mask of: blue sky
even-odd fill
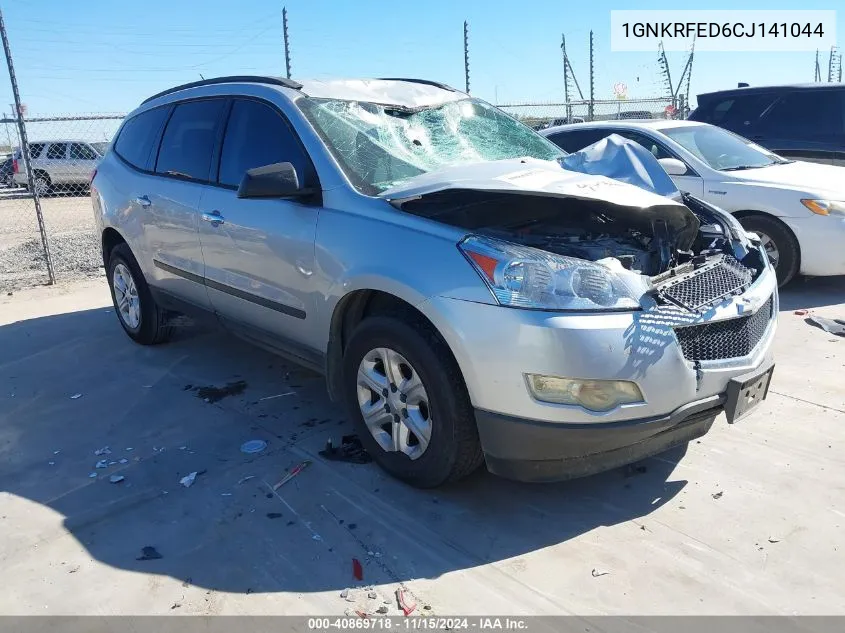
[[[141,2],[43,0],[39,2],[7,2],[3,8],[23,100],[31,115],[128,111],[152,93],[180,83],[227,74],[284,74],[281,20],[282,4],[289,10],[293,77],[374,76],[418,76],[463,86],[462,24],[465,19],[470,23],[471,92],[482,98],[499,103],[562,100],[563,84],[559,43],[565,32],[573,68],[586,95],[588,81],[588,40],[591,27],[595,32],[596,98],[611,98],[614,83],[626,82],[630,97],[658,96],[661,92],[656,53],[610,53],[609,12],[615,8],[632,8],[620,2],[543,0],[487,0],[395,2],[376,0],[305,0],[224,2],[217,0],[145,0]],[[735,86],[739,80],[757,84],[812,81],[814,52],[795,53],[697,53],[692,78],[692,94]],[[708,9],[835,9],[835,2],[766,0],[762,1],[700,3]],[[0,111],[12,100],[7,77],[0,80]],[[668,53],[673,76],[679,76],[686,54]],[[640,2],[637,9],[677,8],[677,2]],[[845,34],[844,11],[837,16],[837,31]],[[821,60],[826,74],[827,54],[824,50]]]

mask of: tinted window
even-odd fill
[[[604,138],[612,132],[608,130],[571,130],[550,135],[548,138],[557,145],[568,152],[576,152]]]
[[[69,151],[69,158],[72,160],[95,160],[98,156],[89,146],[79,143],[71,143]]]
[[[189,102],[177,105],[164,131],[156,165],[156,172],[208,181],[212,154],[215,144],[217,126],[226,101],[219,99]]]
[[[34,159],[40,156],[44,148],[44,143],[37,143],[35,144],[30,144],[29,146],[30,154],[30,158]]]
[[[117,154],[132,165],[141,169],[149,169],[153,147],[164,124],[167,115],[170,110],[168,107],[149,110],[138,115],[127,121],[120,132],[114,149]]]
[[[766,131],[768,136],[776,138],[827,140],[831,134],[841,135],[845,129],[845,107],[841,99],[842,93],[838,91],[815,89],[788,93],[775,103],[771,110],[766,113],[761,122],[761,129]]]
[[[291,129],[278,113],[271,106],[250,100],[235,100],[229,119],[223,144],[220,164],[219,183],[235,186],[239,185],[246,171],[253,168],[281,162],[291,162],[296,169],[303,185],[309,181],[310,165]]]
[[[749,126],[754,124],[763,112],[772,104],[776,97],[775,93],[756,93],[752,94],[743,94],[714,99],[711,103],[701,107],[690,115],[690,119],[706,122],[735,131],[741,132]]]
[[[64,159],[66,156],[66,144],[62,143],[54,143],[49,146],[46,157],[48,159]]]

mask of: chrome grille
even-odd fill
[[[773,296],[754,314],[722,321],[673,328],[684,355],[688,360],[696,361],[726,359],[746,356],[751,352],[764,335],[773,314]]]
[[[670,302],[691,311],[697,311],[725,297],[743,292],[750,285],[753,271],[742,264],[732,256],[725,255],[717,262],[697,270],[676,280],[670,281],[660,289],[660,295]]]

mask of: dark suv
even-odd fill
[[[737,133],[787,158],[836,165],[845,165],[845,84],[835,83],[758,87],[746,87],[698,95],[698,106],[688,119],[713,124]]]

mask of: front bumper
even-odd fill
[[[722,410],[730,381],[771,363],[778,304],[774,271],[768,267],[742,296],[727,299],[703,315],[658,310],[618,313],[570,314],[514,309],[441,297],[428,300],[421,307],[447,341],[461,369],[476,413],[482,446],[490,470],[509,477],[548,480],[584,475],[634,461],[706,433],[716,415]],[[744,356],[694,362],[685,357],[673,328],[684,325],[724,321],[763,310],[771,297],[772,314],[758,343]],[[645,402],[623,405],[606,412],[595,412],[576,406],[547,403],[534,399],[526,387],[525,373],[575,378],[632,380],[638,384]]]
[[[845,275],[845,217],[837,216],[821,216],[808,213],[806,216],[781,218],[794,233],[799,243],[801,264],[800,269],[801,274],[816,276]]]

